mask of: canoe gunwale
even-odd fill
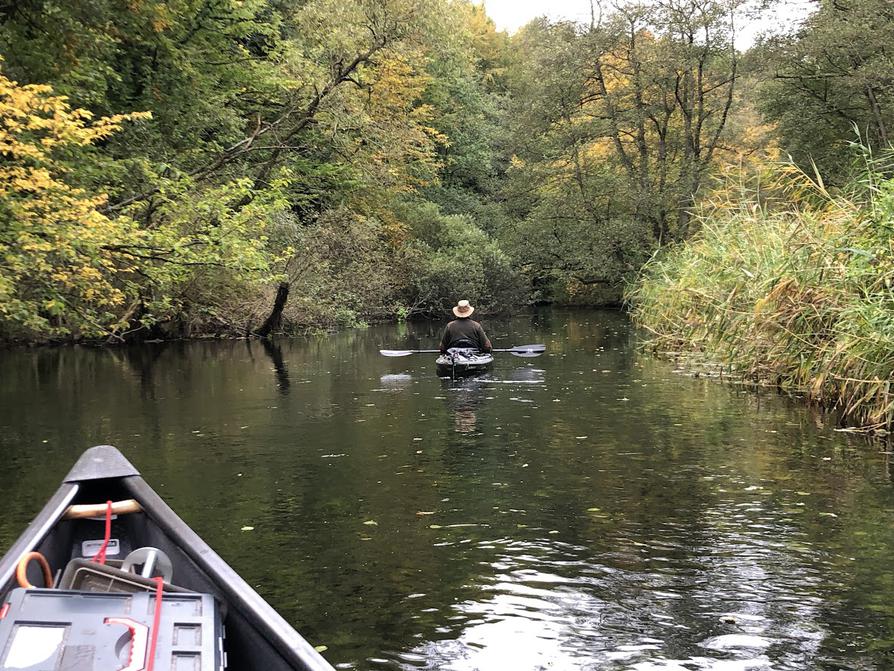
[[[292,662],[309,671],[333,671],[333,667],[275,610],[252,588],[166,504],[141,476],[123,479],[123,484],[143,506],[144,511],[159,528],[166,533],[199,568],[203,570],[226,597],[232,608],[243,615],[255,629],[262,633],[278,650]]]
[[[227,601],[230,612],[246,622],[292,669],[304,671],[335,671],[333,667],[271,606],[169,507],[122,454],[113,446],[97,446],[86,451],[74,466],[62,484],[0,560],[0,595],[5,596],[15,584],[15,570],[22,555],[39,547],[51,534],[55,526],[61,522],[66,511],[82,490],[80,483],[104,480],[109,489],[117,487],[130,493],[140,504],[147,519],[169,538],[221,593]]]
[[[80,487],[73,483],[65,483],[57,490],[0,560],[0,589],[6,590],[7,586],[13,581],[17,566],[21,557],[26,553],[32,551],[46,538],[61,519],[64,513],[80,491]]]

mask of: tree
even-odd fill
[[[128,298],[118,279],[135,271],[131,264],[113,251],[117,247],[139,243],[141,235],[132,221],[126,218],[110,219],[99,211],[106,201],[104,193],[91,194],[66,182],[67,170],[58,157],[66,152],[74,153],[119,131],[124,121],[147,119],[149,114],[118,115],[94,120],[88,111],[71,108],[63,97],[53,95],[50,86],[21,85],[0,74],[0,155],[4,159],[0,165],[0,328],[6,335],[41,334],[56,335],[74,331],[91,335],[104,334],[117,320],[114,313]]]
[[[842,182],[853,154],[845,150],[848,142],[860,140],[871,149],[886,149],[894,139],[894,62],[889,46],[894,38],[894,7],[883,0],[856,0],[851,2],[822,2],[797,33],[770,41],[763,46],[761,55],[770,62],[771,75],[761,90],[761,106],[768,119],[777,124],[783,147],[799,165],[810,170],[813,161],[827,179]]]
[[[734,101],[739,59],[733,44],[735,0],[672,0],[653,4],[632,3],[619,5],[603,16],[594,15],[590,27],[542,20],[528,25],[515,39],[518,59],[511,71],[515,154],[508,193],[518,223],[507,233],[507,243],[542,283],[561,278],[585,285],[622,285],[625,275],[635,271],[654,246],[687,236],[688,213],[709,171],[717,164]]]
[[[622,6],[602,25],[594,25],[588,33],[592,67],[589,78],[592,93],[583,103],[592,106],[591,116],[603,121],[633,195],[634,215],[652,222],[653,235],[660,241],[686,236],[688,213],[714,159],[732,107],[738,72],[738,56],[734,44],[733,15],[738,3],[734,0],[668,0],[652,5],[639,4]]]
[[[113,0],[17,0],[0,3],[0,48],[11,76],[29,86],[49,85],[68,114],[118,119],[137,108],[152,113],[139,124],[122,124],[91,142],[62,144],[47,155],[53,179],[85,201],[81,210],[70,202],[71,224],[43,250],[62,258],[84,247],[78,237],[90,222],[101,222],[108,236],[85,256],[102,260],[95,282],[106,303],[90,307],[91,323],[66,314],[55,321],[34,307],[28,335],[129,337],[201,331],[241,333],[268,315],[277,293],[286,329],[305,319],[319,323],[349,323],[395,310],[403,300],[415,301],[413,278],[456,240],[429,247],[420,242],[408,204],[436,201],[445,213],[464,213],[463,225],[442,229],[461,238],[471,229],[496,261],[487,267],[516,281],[492,237],[504,219],[494,183],[509,162],[499,146],[508,36],[498,34],[480,8],[464,0],[150,0],[122,4]],[[312,315],[294,303],[303,290],[311,291],[310,303],[325,308]],[[59,202],[46,217],[47,227],[58,226],[67,216]],[[377,266],[388,282],[368,282],[361,276]],[[329,268],[337,281],[320,273],[305,273],[304,263]],[[22,329],[22,323],[0,317],[0,327]],[[287,294],[282,282],[298,282]],[[3,212],[18,206],[11,197]]]

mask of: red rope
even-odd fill
[[[162,577],[156,577],[152,579],[156,582],[156,598],[149,650],[149,655],[145,671],[153,671],[158,635],[160,626],[161,608],[163,596],[164,581]]]
[[[93,559],[97,563],[104,565],[106,561],[106,551],[110,541],[111,531],[112,507],[112,501],[108,499],[107,504],[105,524],[105,533],[103,543]]]

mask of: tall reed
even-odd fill
[[[891,386],[894,369],[894,182],[871,169],[848,189],[832,194],[818,177],[814,179],[789,165],[776,166],[757,179],[732,174],[701,206],[696,214],[701,231],[687,242],[660,251],[645,267],[638,281],[627,293],[635,321],[654,335],[653,345],[664,350],[696,350],[720,362],[728,373],[748,380],[806,394],[809,398],[841,410],[847,419],[868,429],[889,430],[894,422],[894,391]]]

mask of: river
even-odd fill
[[[531,360],[499,354],[491,375],[461,383],[439,380],[431,354],[385,359],[378,348],[435,347],[439,324],[379,326],[306,340],[172,342],[113,348],[48,348],[0,352],[0,470],[5,498],[0,544],[7,549],[86,446],[116,444],[174,509],[339,669],[478,671],[828,669],[894,669],[894,495],[887,457],[877,445],[835,430],[832,420],[794,400],[691,377],[642,351],[626,318],[615,312],[579,311],[484,321],[497,347],[544,341],[548,354]]]

